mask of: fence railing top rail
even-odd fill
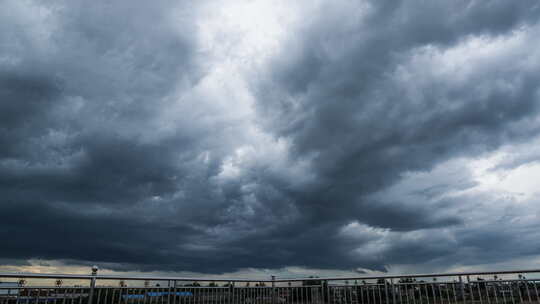
[[[457,277],[493,275],[518,274],[535,273],[540,273],[540,269],[530,269],[526,270],[513,270],[491,271],[460,272],[442,273],[435,273],[413,274],[397,274],[377,275],[355,276],[338,277],[294,278],[280,278],[275,280],[275,282],[305,281],[325,281],[348,280],[363,280],[386,279],[418,278],[448,277]]]
[[[213,278],[191,277],[159,276],[138,276],[116,275],[93,275],[71,274],[35,273],[0,273],[0,278],[47,279],[61,279],[90,280],[94,279],[101,280],[119,280],[142,281],[169,281],[192,282],[196,281],[205,282],[261,282],[265,283],[276,282],[322,281],[370,280],[381,279],[423,278],[446,277],[456,277],[514,274],[540,273],[540,269],[528,269],[526,270],[481,271],[469,272],[435,273],[415,274],[403,274],[371,275],[358,276],[330,277],[278,278],[273,280],[268,278]]]

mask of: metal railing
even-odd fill
[[[524,270],[514,271],[400,275],[312,278],[277,279],[275,278],[258,280],[249,279],[192,278],[170,277],[143,277],[98,275],[96,267],[90,275],[0,273],[0,304],[46,303],[63,304],[126,304],[134,303],[163,304],[279,304],[475,304],[507,304],[540,303],[540,270]]]

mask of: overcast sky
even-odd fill
[[[341,1],[73,1],[0,0],[0,241],[0,269],[16,271],[56,267],[86,267],[94,263],[113,271],[165,271],[215,274],[247,272],[443,271],[487,268],[540,267],[540,4],[537,0],[447,1]]]

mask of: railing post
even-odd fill
[[[97,273],[99,269],[97,265],[96,267],[95,264],[92,268],[92,277],[90,283],[90,288],[88,302],[90,304],[94,303],[93,302],[93,296],[96,283],[96,279]]]
[[[467,275],[466,277],[467,281],[467,285],[471,300],[471,303],[473,304],[475,300],[474,293],[473,295],[472,283],[470,277],[470,275]]]
[[[233,297],[234,289],[233,291],[234,286],[233,286],[231,281],[229,281],[229,304],[232,304],[233,302]]]
[[[394,304],[398,303],[396,301],[396,296],[394,284],[394,279],[392,278],[391,277],[390,281],[392,297],[392,303]]]
[[[272,304],[276,304],[277,302],[276,292],[275,283],[275,276],[273,275],[271,276],[272,282]]]
[[[171,282],[170,280],[166,281],[168,282],[168,292],[167,303],[171,303],[171,293],[172,289],[171,286]]]
[[[462,276],[459,276],[460,290],[463,303],[466,303],[465,290],[463,282]]]

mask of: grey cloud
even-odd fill
[[[118,270],[183,270],[219,273],[250,267],[263,268],[302,266],[323,269],[355,269],[360,267],[382,270],[389,264],[427,262],[442,259],[449,264],[478,262],[478,255],[466,250],[453,253],[452,246],[474,247],[478,250],[492,248],[480,237],[483,233],[502,243],[519,231],[493,236],[480,227],[474,233],[467,230],[461,203],[438,199],[446,190],[471,188],[475,183],[467,177],[435,190],[418,187],[411,190],[416,201],[394,197],[374,197],[404,178],[404,172],[427,171],[448,159],[491,151],[503,144],[529,140],[539,129],[532,121],[537,115],[539,75],[533,67],[508,65],[520,56],[538,57],[536,44],[521,53],[494,54],[494,62],[471,62],[475,70],[437,74],[434,59],[476,37],[490,39],[509,37],[523,30],[537,31],[538,8],[534,1],[474,3],[433,1],[428,4],[388,1],[368,2],[366,14],[344,2],[309,10],[303,26],[291,32],[280,53],[250,79],[256,110],[253,119],[264,134],[274,138],[254,152],[238,152],[255,141],[245,120],[219,115],[219,97],[209,97],[197,91],[214,63],[198,49],[197,32],[198,5],[161,1],[151,4],[118,1],[113,3],[57,2],[33,3],[13,17],[0,19],[0,27],[11,34],[0,39],[0,238],[7,241],[0,258],[18,261],[33,258],[55,259],[75,263],[102,263]],[[389,232],[390,238],[369,231],[354,237],[343,236],[342,228],[353,222]],[[358,256],[354,251],[382,238],[386,249],[373,257]],[[238,160],[228,177],[224,168],[237,154],[248,153]],[[498,261],[519,254],[505,250],[492,261]],[[32,19],[34,5],[49,13]],[[466,235],[453,238],[441,232],[447,229]],[[278,139],[287,143],[283,151],[276,148]],[[422,237],[410,240],[407,233],[420,233]],[[537,253],[537,248],[529,247],[528,253]]]
[[[530,12],[507,3],[484,7],[480,5],[461,9],[446,7],[459,5],[432,2],[432,10],[419,10],[412,4],[374,4],[375,8],[369,12],[365,22],[351,28],[341,28],[338,22],[328,24],[321,21],[320,27],[308,28],[301,43],[294,39],[286,50],[294,49],[292,57],[285,54],[275,61],[269,82],[263,84],[260,94],[260,110],[272,118],[265,122],[277,135],[291,139],[296,156],[314,155],[315,169],[323,182],[309,197],[301,199],[312,208],[313,204],[324,205],[333,200],[342,204],[351,205],[364,194],[378,190],[394,182],[402,172],[428,169],[438,162],[452,157],[494,149],[512,135],[527,137],[535,134],[537,128],[531,125],[528,130],[515,129],[512,125],[537,115],[537,73],[533,70],[516,71],[512,76],[502,74],[507,66],[499,66],[500,71],[488,75],[477,70],[469,82],[456,84],[451,78],[428,79],[426,87],[415,83],[425,79],[395,80],[390,76],[412,56],[420,53],[423,46],[453,47],[461,39],[477,35],[498,35],[511,34],[514,28],[536,19],[527,17]],[[493,17],[473,21],[470,16],[485,10],[496,15],[505,11],[523,12],[522,16],[503,26]],[[345,39],[344,35],[357,31],[360,35],[344,42],[348,47],[339,58],[334,56],[332,46]],[[417,27],[426,23],[438,34],[418,37]],[[499,81],[514,83],[517,87],[510,92],[491,85]],[[409,86],[419,90],[416,100],[404,94]],[[474,93],[478,86],[485,86],[488,93],[480,98]],[[462,27],[462,23],[452,23],[461,18],[474,25]],[[443,18],[444,11],[452,11],[454,15]],[[342,212],[349,213],[350,208],[344,207]]]

